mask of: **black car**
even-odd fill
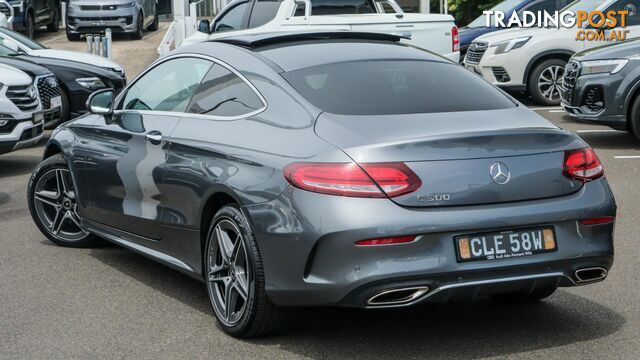
[[[2,45],[0,40],[0,62],[20,69],[24,71],[24,67],[44,67],[55,75],[60,85],[60,94],[62,102],[62,111],[59,117],[59,121],[46,121],[45,127],[52,127],[71,118],[86,112],[86,100],[91,93],[97,90],[105,88],[113,88],[118,92],[125,86],[126,80],[120,73],[100,67],[73,61],[27,55],[13,50]]]
[[[640,39],[592,49],[575,54],[567,64],[561,92],[562,98],[562,106],[569,115],[580,120],[602,124],[618,130],[626,130],[631,132],[640,139],[640,60],[637,55],[640,50]]]
[[[63,111],[64,106],[61,100],[61,89],[55,75],[51,71],[44,67],[37,64],[22,60],[1,56],[3,47],[0,44],[0,64],[7,65],[22,71],[31,77],[33,84],[39,95],[44,118],[45,126],[49,126],[60,123],[60,117]]]
[[[61,17],[61,0],[0,0],[0,12],[4,14],[11,23],[13,29],[19,31],[32,38],[36,29],[45,26],[49,32],[56,32],[59,30]]]

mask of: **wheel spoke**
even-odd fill
[[[237,302],[237,296],[236,292],[232,291],[233,283],[234,282],[230,281],[225,284],[225,304],[224,308],[225,312],[225,318],[229,321]]]
[[[239,276],[234,283],[233,286],[234,289],[242,299],[244,301],[246,301],[248,297],[248,286],[245,281],[241,276]]]
[[[231,264],[235,265],[237,263],[237,259],[241,249],[244,249],[244,245],[243,243],[240,235],[237,235],[231,255],[230,260],[231,260]]]
[[[233,252],[233,244],[227,233],[221,229],[220,225],[217,225],[215,229],[216,231],[216,236],[218,240],[219,245],[219,249],[224,262],[229,263],[231,262],[231,255]]]
[[[74,212],[70,211],[68,213],[68,217],[70,221],[74,223],[79,230],[84,234],[88,233],[81,227],[80,222],[78,216]]]
[[[61,217],[62,211],[58,210],[52,224],[51,228],[54,235],[57,235],[60,231],[62,227],[63,224],[68,217],[68,212],[64,213]]]
[[[60,204],[50,200],[57,200],[54,193],[49,191],[42,191],[35,193],[34,199],[42,203],[53,207],[57,209],[60,207]]]
[[[210,282],[219,281],[224,278],[221,276],[219,276],[221,271],[224,270],[224,267],[220,265],[215,265],[210,269],[208,274],[209,276],[209,280]]]

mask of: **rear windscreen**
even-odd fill
[[[290,71],[283,74],[286,80],[304,97],[318,108],[329,113],[348,115],[385,115],[490,110],[512,108],[516,105],[501,92],[476,75],[456,64],[421,61],[386,60],[382,61],[359,61],[335,63]]]

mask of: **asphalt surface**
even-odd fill
[[[602,283],[576,288],[563,288],[543,303],[523,305],[500,305],[488,302],[440,305],[432,304],[400,310],[305,309],[296,311],[294,320],[287,333],[276,337],[247,341],[232,339],[216,327],[204,285],[122,248],[110,244],[94,249],[68,249],[54,246],[37,230],[28,213],[25,196],[28,177],[42,156],[42,146],[0,156],[0,359],[136,358],[200,359],[205,358],[243,359],[252,358],[284,359],[389,358],[502,358],[557,359],[578,358],[635,359],[640,351],[640,278],[638,274],[639,247],[636,236],[640,231],[640,197],[637,180],[640,176],[640,142],[627,133],[572,121],[556,107],[536,111],[562,127],[577,132],[598,151],[619,205],[616,233],[616,261],[608,279]]]

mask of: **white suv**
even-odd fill
[[[37,90],[33,84],[32,78],[25,73],[12,67],[0,64],[0,154],[9,152],[35,144],[40,140],[43,134],[43,129],[44,117],[41,111],[41,104]]]
[[[538,103],[544,105],[557,105],[561,102],[560,87],[565,66],[570,57],[576,52],[610,43],[609,41],[576,41],[578,28],[516,28],[486,34],[475,39],[468,49],[464,63],[467,68],[481,75],[490,82],[506,90],[527,92]],[[640,7],[640,0],[577,0],[560,11],[590,11],[598,9],[605,12],[609,10],[630,10],[626,22],[627,38],[640,37],[640,15],[637,11]],[[613,30],[605,30],[605,37]]]

